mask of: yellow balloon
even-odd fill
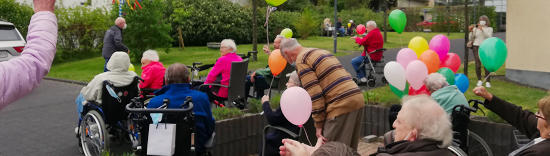
[[[135,68],[131,63],[128,70],[128,71],[132,71],[135,72]]]
[[[409,41],[408,48],[413,50],[417,55],[417,57],[421,57],[419,56],[425,51],[429,49],[429,46],[427,40],[422,37],[418,36],[417,36],[413,38]]]

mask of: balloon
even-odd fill
[[[422,61],[416,60],[408,64],[406,70],[406,77],[407,83],[408,81],[411,86],[411,87],[415,89],[418,89],[425,83],[423,82],[426,77],[428,73],[428,70],[426,66]]]
[[[402,65],[404,69],[405,68],[406,68],[408,64],[412,61],[417,60],[417,56],[415,52],[411,49],[407,48],[402,48],[398,53],[396,57],[396,61]]]
[[[265,0],[267,4],[269,4],[271,6],[276,7],[282,4],[288,0]]]
[[[482,42],[479,48],[479,56],[484,67],[490,72],[494,72],[498,70],[504,63],[506,61],[507,53],[507,48],[505,42],[500,39],[496,37],[492,37],[487,39]]]
[[[460,67],[461,63],[460,57],[455,53],[448,53],[446,59],[441,61],[441,63],[440,67],[446,67],[450,69],[455,73],[457,72]]]
[[[409,86],[407,83],[404,91],[403,91],[396,88],[390,84],[391,85],[389,85],[392,92],[400,98],[401,98],[406,95],[408,95],[409,90]]]
[[[307,91],[300,87],[290,87],[284,91],[280,99],[280,106],[283,114],[288,121],[295,125],[303,125],[309,118],[311,113],[312,107],[312,103],[311,98]]]
[[[128,71],[132,71],[135,72],[135,68],[132,63],[131,65],[130,63],[129,69],[128,67]]]
[[[404,90],[406,85],[405,70],[400,64],[394,61],[391,61],[386,64],[384,68],[384,75],[387,81],[393,86],[400,90]]]
[[[425,51],[429,49],[428,42],[423,37],[417,36],[413,38],[412,38],[409,43],[408,48],[412,49],[416,53],[418,57]]]
[[[282,72],[285,68],[287,63],[286,58],[285,60],[281,54],[279,49],[277,49],[272,52],[271,53],[268,59],[268,64],[273,75],[276,76]]]
[[[438,55],[433,50],[429,49],[428,49],[420,55],[419,60],[423,62],[425,64],[428,69],[428,73],[432,73],[436,72],[439,68],[440,62]]]
[[[365,33],[366,29],[365,25],[361,24],[359,24],[356,28],[356,32],[360,35]]]
[[[467,76],[461,73],[455,75],[455,84],[459,90],[463,93],[468,90],[469,84],[469,80]]]
[[[348,28],[352,27],[351,26],[351,23],[348,23]]]
[[[410,89],[409,87],[409,93],[407,93],[411,96],[423,94],[430,95],[432,94],[430,93],[425,85],[422,85],[419,90],[418,88],[417,90],[411,87]]]
[[[401,34],[405,28],[407,22],[407,18],[405,13],[403,11],[396,9],[389,14],[389,23],[392,28],[399,34]]]
[[[292,38],[293,34],[292,30],[288,28],[286,28],[282,30],[280,34],[281,35],[285,37],[286,38]]]
[[[436,72],[442,74],[446,79],[449,84],[450,85],[454,85],[455,83],[455,76],[454,72],[450,69],[445,67],[441,68]]]
[[[450,47],[450,42],[448,38],[444,35],[440,34],[433,37],[432,38],[429,43],[429,48],[435,51],[438,55],[440,59],[441,60],[445,60],[449,51]]]

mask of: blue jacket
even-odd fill
[[[208,140],[214,131],[215,129],[215,121],[213,117],[208,97],[205,93],[198,91],[190,89],[190,84],[171,84],[166,86],[165,86],[154,94],[158,95],[151,99],[147,107],[150,108],[157,108],[161,106],[163,102],[163,99],[169,99],[169,103],[168,108],[181,108],[181,104],[184,103],[187,96],[191,96],[194,105],[193,110],[195,117],[195,133],[197,153],[198,152],[204,151],[204,145]]]

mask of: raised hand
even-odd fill
[[[33,0],[34,6],[34,12],[36,13],[42,11],[47,11],[54,12],[55,0]]]

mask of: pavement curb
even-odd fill
[[[63,79],[50,77],[44,77],[45,80],[49,80],[61,82],[74,84],[86,86],[88,84],[87,82],[72,80]]]

